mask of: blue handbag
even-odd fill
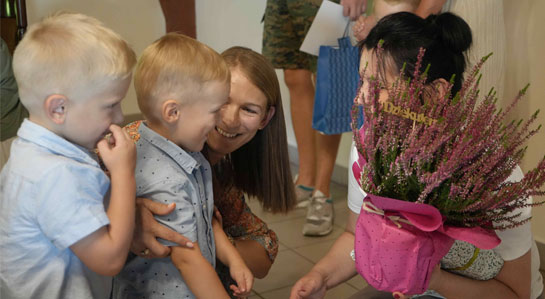
[[[337,134],[352,131],[351,126],[351,110],[356,93],[359,81],[359,48],[352,45],[346,31],[344,36],[338,39],[339,47],[325,46],[320,46],[317,67],[316,89],[314,105],[312,128],[326,135]],[[359,112],[358,127],[363,124],[363,115]]]

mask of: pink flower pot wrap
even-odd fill
[[[450,249],[455,239],[469,242],[483,249],[491,249],[497,246],[500,242],[499,238],[493,233],[479,228],[463,228],[443,227],[443,220],[438,210],[431,205],[402,201],[368,194],[365,199],[356,224],[354,245],[356,268],[358,272],[371,285],[379,290],[391,292],[397,291],[407,294],[420,294],[427,290],[433,269]]]
[[[421,294],[427,290],[433,269],[449,251],[455,239],[468,242],[482,249],[491,249],[499,245],[500,241],[495,232],[476,227],[472,228],[466,228],[443,226],[444,219],[438,210],[431,205],[398,200],[369,194],[365,198],[356,224],[354,249],[356,268],[359,274],[363,276],[368,283],[378,290],[393,292],[397,291],[408,295]],[[361,171],[360,165],[366,162],[361,159],[353,165],[354,174],[357,179]]]
[[[365,200],[356,225],[355,236],[355,254],[356,268],[369,284],[379,290],[391,292],[397,291],[407,294],[420,294],[427,290],[432,270],[449,250],[455,240],[435,229],[442,225],[442,220],[438,210],[431,206],[396,200],[372,195],[368,195]],[[383,210],[382,205],[386,200],[390,206],[398,202],[402,207],[412,205],[416,210],[422,206],[422,214],[414,213],[412,218],[422,220],[417,226],[400,221],[405,219],[388,212],[384,216],[366,210],[366,205],[371,204]]]

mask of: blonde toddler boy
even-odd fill
[[[137,145],[137,158],[135,176],[137,188],[137,196],[149,198],[162,203],[177,204],[174,212],[166,216],[157,216],[158,221],[190,239],[195,244],[193,248],[180,247],[163,240],[164,245],[172,246],[171,258],[147,259],[145,250],[140,256],[133,257],[114,281],[113,298],[229,298],[215,271],[216,257],[230,268],[231,275],[238,285],[230,287],[236,296],[247,296],[251,290],[254,277],[213,216],[214,205],[213,200],[211,167],[201,152],[210,131],[215,128],[220,110],[228,98],[230,89],[230,73],[228,67],[219,54],[194,39],[178,34],[171,33],[164,36],[145,49],[137,65],[134,82],[138,104],[147,121],[130,124],[127,129]]]
[[[136,61],[134,52],[121,37],[93,18],[79,14],[60,13],[31,26],[14,53],[13,68],[19,88],[20,99],[29,112],[29,118],[25,119],[12,146],[11,156],[1,174],[0,183],[0,298],[108,298],[111,288],[112,276],[120,271],[126,260],[133,232],[135,187],[134,175],[135,149],[130,137],[114,124],[122,121],[120,102],[125,96],[131,79],[132,69]],[[100,168],[93,150],[97,146],[110,173],[110,179]],[[109,205],[106,212],[103,201],[111,183]],[[113,136],[107,141],[102,137],[111,132]]]

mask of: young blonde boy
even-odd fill
[[[25,119],[12,146],[11,156],[1,174],[0,189],[0,252],[0,298],[108,298],[111,288],[111,277],[120,271],[125,262],[133,232],[135,187],[134,177],[135,149],[130,137],[114,124],[122,121],[120,102],[125,96],[131,79],[132,69],[136,61],[134,53],[122,38],[95,19],[81,14],[60,13],[31,26],[15,51],[13,65],[22,103],[29,110],[29,118]],[[110,178],[101,170],[93,150],[97,146],[110,173]],[[109,207],[106,213],[103,201],[112,180]],[[102,138],[111,131],[112,137],[107,141]]]
[[[137,196],[149,198],[162,203],[177,204],[174,212],[166,216],[157,216],[158,221],[190,239],[195,244],[193,248],[180,247],[163,240],[164,244],[172,247],[171,258],[146,259],[146,251],[130,260],[114,281],[113,298],[229,298],[215,271],[216,257],[230,268],[231,275],[238,285],[230,287],[236,296],[247,296],[251,290],[253,279],[252,274],[213,216],[214,205],[213,200],[211,166],[200,152],[210,131],[215,128],[220,110],[228,98],[230,89],[230,73],[228,67],[219,54],[205,45],[184,35],[171,33],[164,36],[145,49],[135,71],[135,86],[138,104],[147,121],[130,124],[127,129],[137,145],[137,161],[135,175],[137,187]]]

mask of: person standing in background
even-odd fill
[[[320,236],[329,234],[333,227],[333,206],[330,194],[330,182],[340,141],[341,135],[323,135],[312,128],[312,117],[315,92],[313,76],[316,71],[317,57],[298,51],[308,31],[323,0],[268,0],[264,16],[263,47],[263,53],[272,63],[275,68],[283,69],[285,82],[289,90],[292,121],[296,139],[299,161],[299,172],[295,179],[295,185],[299,207],[308,207],[306,222],[303,228],[303,235]],[[364,12],[368,0],[340,0],[344,16],[354,20]]]
[[[195,0],[159,0],[164,17],[165,17],[166,33],[175,32],[183,34],[196,39],[196,21]]]
[[[483,57],[492,52],[493,54],[484,65],[481,71],[484,75],[480,82],[481,94],[487,94],[493,87],[499,100],[503,101],[505,75],[506,31],[504,15],[503,1],[489,0],[476,1],[466,0],[375,0],[374,9],[366,16],[360,16],[354,25],[353,29],[355,37],[359,41],[363,40],[379,19],[386,15],[401,11],[410,11],[423,18],[427,17],[431,14],[437,14],[441,12],[451,12],[463,18],[471,28],[474,39],[474,44],[467,54],[470,66],[475,65]],[[469,67],[464,75],[471,71],[471,67]]]

